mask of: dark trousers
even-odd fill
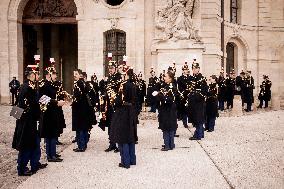
[[[151,105],[150,113],[151,112],[156,112],[157,108],[157,103],[156,102],[152,102]]]
[[[109,125],[108,129],[109,141],[109,148],[113,149],[116,148],[117,148],[116,143],[114,143],[110,138],[110,134],[111,128]]]
[[[47,138],[45,139],[46,143],[46,154],[48,159],[55,158],[56,156],[56,143],[57,139],[55,138]]]
[[[76,131],[76,138],[77,144],[79,149],[84,150],[87,148],[88,135],[88,131],[80,130],[82,131]]]
[[[215,124],[216,118],[217,117],[207,117],[206,120],[205,126],[205,130],[212,131],[214,131]]]
[[[247,111],[253,111],[251,109],[252,103],[253,102],[248,102],[247,105]]]
[[[227,102],[227,109],[232,108],[233,108],[233,99],[228,99]]]
[[[224,109],[224,101],[223,100],[219,100],[219,110],[223,111]]]
[[[183,114],[182,117],[182,121],[184,126],[187,126],[189,121],[188,116],[187,114]]]
[[[136,165],[136,160],[135,147],[135,143],[127,143],[125,144],[119,144],[119,149],[121,158],[121,162],[124,166],[129,167],[131,166],[129,165]]]
[[[196,129],[193,136],[194,138],[199,139],[204,138],[204,129],[203,124],[196,124],[194,125]]]
[[[260,100],[260,102],[259,107],[262,108],[263,106],[263,101],[265,102],[265,108],[269,107],[268,106],[268,102],[270,101],[263,100]]]
[[[41,139],[38,135],[36,142],[36,147],[35,152],[34,156],[35,154],[34,161],[38,164],[40,164],[41,152],[41,146],[40,145]]]
[[[170,149],[174,149],[175,147],[174,139],[175,133],[177,131],[163,131],[163,136],[165,148]]]
[[[17,101],[17,91],[16,93],[12,93],[12,105],[14,106]]]
[[[22,174],[28,170],[27,165],[30,161],[31,171],[36,171],[38,168],[38,161],[36,159],[36,149],[31,149],[33,150],[23,150],[19,151],[18,156],[17,165],[18,163],[17,168],[18,174]]]

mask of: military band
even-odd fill
[[[127,65],[127,57],[118,63],[109,58],[108,67],[108,75],[99,82],[95,74],[91,76],[91,81],[87,80],[87,73],[79,69],[74,70],[74,83],[72,95],[68,94],[63,88],[62,82],[58,80],[54,62],[44,69],[43,79],[39,81],[39,75],[38,58],[35,65],[30,65],[25,69],[26,80],[20,88],[16,105],[25,111],[17,121],[14,135],[12,147],[19,151],[18,155],[17,168],[19,176],[29,176],[48,165],[39,163],[41,155],[40,138],[44,138],[47,162],[59,162],[63,161],[56,149],[56,144],[66,125],[62,107],[68,105],[72,106],[72,130],[75,131],[77,147],[73,152],[86,152],[88,145],[92,127],[97,126],[103,130],[108,129],[109,145],[104,152],[120,152],[121,159],[118,166],[127,169],[136,164],[136,157],[135,146],[138,142],[137,126],[139,122],[138,116],[142,111],[142,107],[150,106],[150,112],[158,113],[159,128],[162,132],[163,140],[162,151],[173,150],[176,146],[175,138],[178,125],[178,120],[182,120],[183,126],[188,129],[190,122],[195,130],[190,140],[201,140],[205,137],[204,131],[213,132],[215,128],[215,123],[220,111],[229,110],[234,107],[234,95],[240,95],[245,111],[252,111],[254,83],[253,78],[250,71],[242,72],[236,77],[233,69],[226,78],[223,67],[219,76],[213,75],[206,79],[200,71],[200,65],[195,59],[191,65],[192,75],[190,71],[190,66],[186,61],[182,67],[182,75],[175,79],[177,70],[175,62],[160,74],[160,78],[156,77],[156,73],[153,67],[151,68],[148,88],[141,71],[138,75],[134,74],[134,69]],[[258,98],[260,102],[258,108],[267,107],[271,97],[271,89],[272,83],[267,75],[264,75]],[[30,169],[26,166],[30,161]],[[99,114],[98,119],[95,113]]]

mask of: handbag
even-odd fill
[[[24,109],[16,106],[13,106],[11,112],[10,111],[10,116],[11,116],[17,119],[20,119],[24,111]]]

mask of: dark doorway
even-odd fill
[[[235,67],[235,44],[231,43],[228,43],[226,47],[227,58],[226,61],[226,73],[230,73]]]
[[[34,64],[34,55],[37,54],[41,55],[41,61],[40,65],[41,73],[43,73],[42,71],[49,66],[49,58],[55,58],[56,64],[56,69],[58,73],[58,79],[62,81],[65,91],[71,92],[73,84],[73,69],[77,68],[78,62],[78,38],[77,25],[69,24],[49,24],[27,25],[23,24],[23,29],[24,55],[24,64],[25,68],[28,64]]]
[[[126,55],[126,34],[124,31],[118,30],[110,30],[106,32],[105,33],[105,42],[104,55],[105,59],[104,63],[105,71],[105,75],[108,75],[108,71],[107,67],[108,63],[108,56],[107,58],[108,53],[112,53],[113,57],[111,58],[118,63],[119,61],[123,60],[123,56]]]

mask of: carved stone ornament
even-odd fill
[[[119,18],[111,18],[109,19],[111,24],[111,29],[116,29],[117,27]]]
[[[198,35],[198,30],[194,27],[193,22],[193,16],[195,12],[196,6],[198,0],[168,0],[166,6],[156,11],[156,27],[158,30],[158,37],[165,41],[170,39],[173,40],[189,40],[200,41],[200,37]]]
[[[23,18],[26,19],[35,18],[35,19],[39,18],[54,17],[71,17],[75,18],[77,14],[77,10],[76,5],[73,0],[30,0],[27,4],[25,8]]]

